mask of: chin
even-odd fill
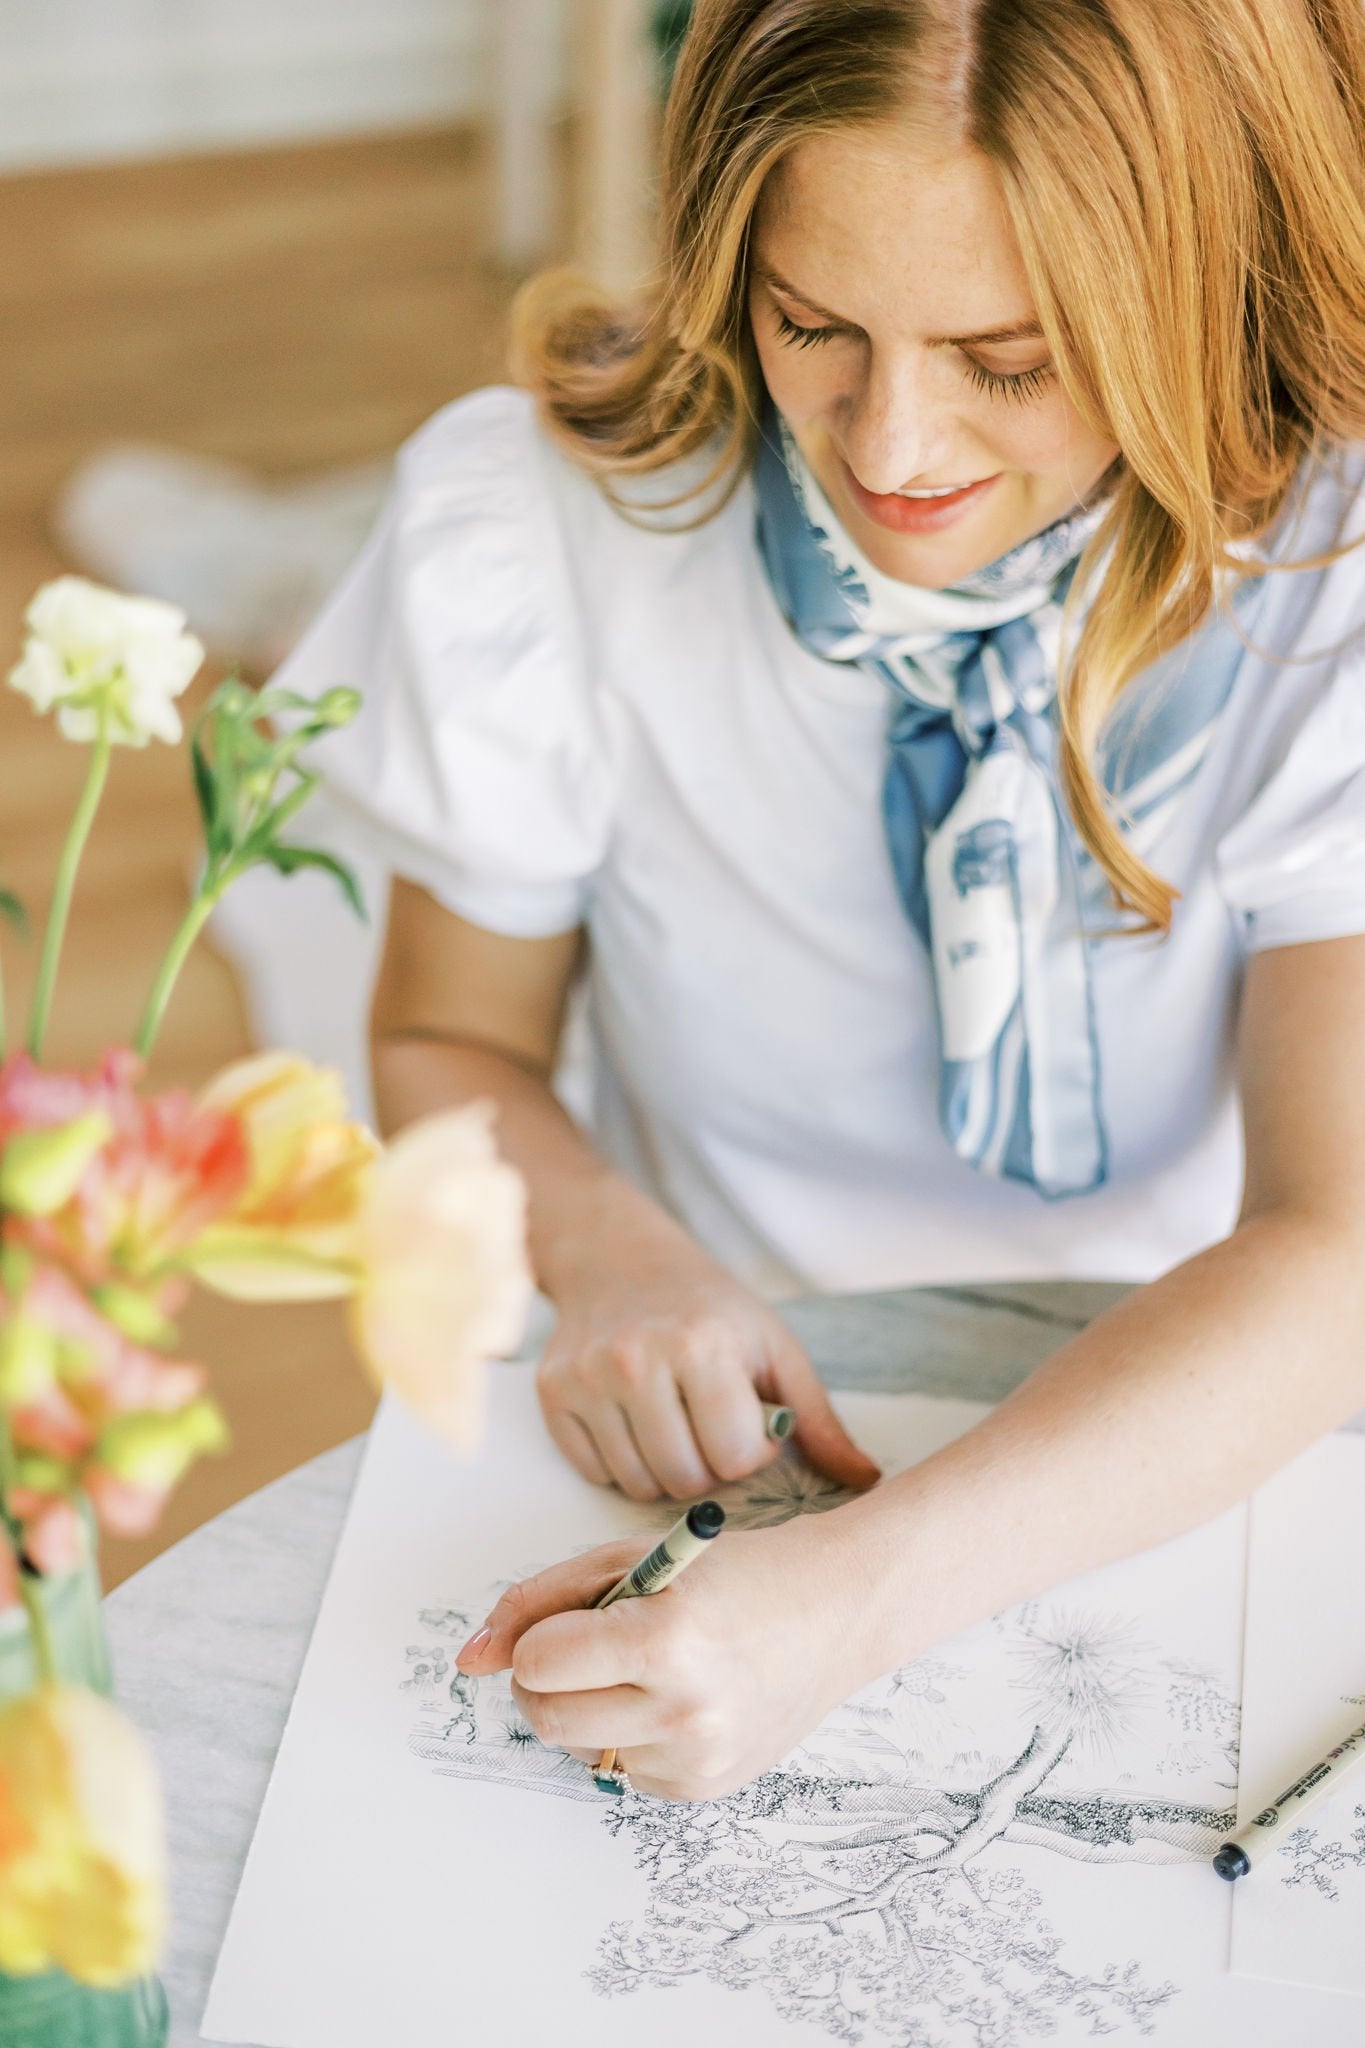
[[[862,551],[875,568],[898,581],[929,589],[947,589],[994,561],[1028,535],[997,539],[954,534],[915,536],[894,535],[861,519],[855,537]]]

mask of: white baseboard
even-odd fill
[[[453,0],[434,17],[424,6],[403,19],[403,9],[390,0],[389,12],[371,22],[330,23],[322,8],[310,9],[313,20],[237,46],[220,36],[215,47],[176,47],[173,38],[79,37],[56,48],[34,39],[0,63],[0,169],[13,170],[254,145],[415,126],[478,114],[488,102],[488,61],[477,8]]]

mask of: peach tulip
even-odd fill
[[[330,1298],[351,1292],[357,1278],[357,1221],[365,1183],[379,1147],[362,1125],[347,1120],[340,1076],[290,1054],[269,1052],[229,1065],[198,1098],[200,1111],[233,1117],[244,1134],[250,1164],[247,1182],[236,1203],[201,1235],[186,1259],[196,1277],[215,1291],[238,1298],[274,1301]]]
[[[0,1145],[23,1194],[34,1180],[44,1213],[10,1213],[5,1220],[5,1240],[62,1265],[89,1287],[157,1288],[175,1271],[184,1250],[237,1201],[250,1173],[244,1134],[233,1116],[199,1107],[183,1089],[144,1099],[135,1092],[142,1066],[134,1054],[113,1049],[91,1075],[51,1074],[21,1053],[0,1066]],[[49,1209],[57,1174],[80,1156],[83,1170],[68,1200]],[[97,1146],[91,1142],[104,1127],[110,1135]]]
[[[525,1187],[520,1175],[496,1154],[491,1105],[480,1103],[424,1119],[401,1132],[372,1168],[359,1222],[360,1283],[349,1306],[354,1340],[375,1381],[396,1393],[455,1446],[463,1450],[477,1441],[482,1414],[483,1360],[512,1350],[521,1335],[532,1289],[525,1245]]]

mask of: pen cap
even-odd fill
[[[686,1524],[691,1534],[701,1540],[710,1540],[720,1533],[725,1523],[725,1512],[719,1503],[709,1500],[695,1504],[686,1514]]]
[[[784,1442],[793,1435],[797,1420],[796,1409],[784,1404],[762,1403],[765,1433],[773,1441]]]

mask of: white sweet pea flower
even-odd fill
[[[102,713],[108,738],[116,743],[142,747],[153,737],[176,745],[183,731],[174,700],[183,693],[204,660],[204,646],[185,630],[185,613],[159,600],[128,596],[71,575],[49,582],[38,591],[25,614],[29,633],[20,662],[11,672],[8,681],[42,713],[57,706],[59,729],[70,740],[89,743],[98,737]]]

